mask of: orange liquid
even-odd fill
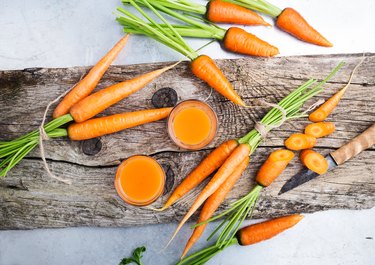
[[[152,158],[145,156],[133,156],[123,162],[119,167],[116,175],[115,186],[118,193],[126,202],[136,205],[147,205],[157,199],[164,189],[165,175],[161,166]]]
[[[206,112],[196,107],[189,107],[191,108],[186,108],[178,112],[175,117],[173,123],[173,128],[176,138],[182,142],[188,145],[195,145],[200,143],[207,139],[210,133],[211,127],[211,121],[209,117]]]

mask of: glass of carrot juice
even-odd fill
[[[183,149],[197,150],[202,148],[209,144],[215,137],[218,123],[216,114],[208,104],[199,100],[192,99],[179,102],[171,112],[168,118],[167,127],[170,138],[180,147],[185,148]]]
[[[165,184],[165,173],[161,165],[154,159],[148,156],[140,155],[135,155],[123,161],[117,170],[115,181],[115,187],[120,197],[127,203],[138,206],[144,206],[152,203],[162,194]]]

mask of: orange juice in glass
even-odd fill
[[[167,126],[168,126],[168,132],[171,139],[179,146],[186,149],[195,150],[201,149],[210,143],[216,135],[217,127],[217,118],[215,113],[209,105],[199,100],[186,100],[176,105],[169,115]]]
[[[156,200],[162,193],[164,189],[165,179],[165,172],[159,163],[154,159],[148,156],[139,155],[135,155],[124,161],[118,168],[115,181],[115,187],[120,197],[126,202],[133,205],[142,206],[150,204]]]

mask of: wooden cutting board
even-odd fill
[[[165,121],[156,122],[92,140],[80,142],[74,142],[64,138],[50,141],[45,144],[48,163],[55,174],[73,180],[72,186],[50,179],[43,168],[37,148],[4,178],[0,180],[0,229],[25,229],[55,227],[86,226],[119,227],[179,221],[185,213],[202,187],[197,188],[172,208],[164,212],[155,212],[125,204],[116,193],[113,183],[117,165],[124,159],[135,154],[147,154],[157,159],[167,170],[167,185],[163,196],[154,203],[155,207],[161,206],[173,189],[199,162],[213,148],[225,140],[242,136],[254,126],[254,122],[262,118],[267,110],[260,108],[247,109],[236,107],[214,91],[208,101],[218,114],[220,124],[217,137],[205,150],[193,152],[179,149],[168,138]],[[330,209],[362,209],[375,207],[375,148],[373,147],[333,171],[280,196],[276,196],[284,182],[301,169],[297,155],[285,172],[269,188],[264,189],[254,214],[256,219],[298,212],[306,213]],[[341,60],[347,64],[325,87],[325,91],[316,98],[327,98],[346,84],[352,70],[363,54],[340,55],[283,57],[268,59],[250,58],[231,60],[217,60],[217,64],[225,73],[243,99],[250,104],[253,98],[261,98],[275,103],[309,78],[323,79]],[[88,66],[56,69],[37,68],[14,71],[0,71],[0,140],[12,139],[38,127],[45,107],[48,103],[73,85],[89,70]],[[328,137],[319,140],[316,149],[323,154],[327,154],[364,130],[375,122],[375,55],[369,56],[360,68],[344,98],[329,120],[335,122],[338,131]],[[160,88],[168,87],[176,90],[179,100],[192,98],[205,99],[210,93],[210,89],[191,74],[188,64],[184,62],[166,73],[147,87],[105,111],[102,115],[152,108],[151,97]],[[254,185],[255,173],[270,152],[283,146],[283,142],[291,133],[301,132],[307,123],[307,118],[287,123],[271,132],[268,138],[255,152],[250,165],[229,196],[220,210],[226,209],[229,203],[247,193]],[[169,63],[124,66],[112,66],[99,84],[98,89],[164,66]]]

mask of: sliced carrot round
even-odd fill
[[[300,150],[307,149],[314,147],[316,143],[316,138],[310,135],[298,133],[294,134],[293,134],[285,141],[285,145],[288,149],[296,151]]]
[[[329,166],[327,160],[319,153],[312,150],[303,150],[300,155],[300,158],[302,162],[306,167],[315,172],[321,175],[327,172]]]
[[[335,127],[334,123],[330,122],[316,122],[318,123],[313,123],[306,126],[305,130],[305,134],[318,138],[326,136],[334,132],[335,131]]]

